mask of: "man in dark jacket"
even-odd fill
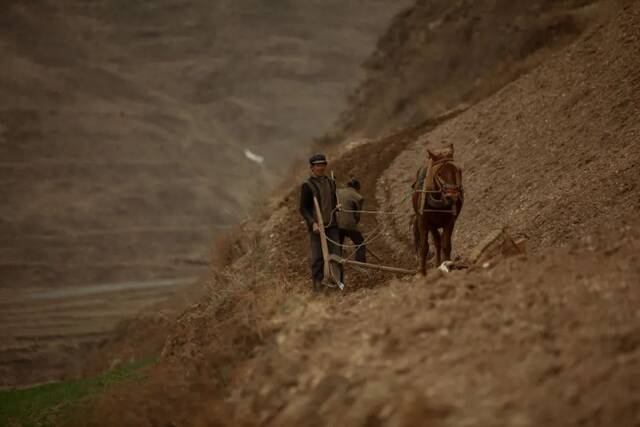
[[[336,244],[339,240],[339,233],[336,216],[337,207],[336,186],[334,180],[326,176],[327,161],[325,156],[321,154],[316,154],[309,159],[311,175],[301,186],[299,210],[306,223],[309,233],[311,245],[311,271],[314,291],[320,291],[324,275],[324,264],[320,236],[320,226],[316,217],[314,201],[315,196],[318,201],[324,223],[325,233],[328,240],[328,249],[331,254],[341,255],[341,247]],[[337,268],[339,277],[334,277],[341,280],[341,268]]]
[[[347,186],[338,190],[337,195],[342,211],[337,213],[337,218],[340,235],[340,243],[342,245],[346,236],[350,239],[356,247],[355,260],[361,262],[366,262],[366,248],[363,243],[364,239],[358,228],[360,217],[360,213],[355,211],[361,211],[364,203],[364,198],[359,194],[360,184],[357,179],[353,178],[347,184]]]

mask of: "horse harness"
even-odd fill
[[[429,212],[457,214],[457,207],[455,201],[455,197],[463,198],[462,179],[460,170],[453,162],[451,156],[434,161],[430,159],[428,165],[420,169],[416,186],[419,185],[422,177],[422,183],[420,190],[413,190],[420,193],[419,204],[421,213]],[[446,182],[442,178],[439,173],[446,164],[450,164],[456,169],[455,180],[455,184]]]

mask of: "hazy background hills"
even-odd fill
[[[212,236],[245,215],[258,194],[263,194],[288,171],[292,160],[306,157],[312,138],[325,132],[344,108],[346,97],[360,79],[360,64],[374,48],[378,36],[410,1],[360,0],[260,1],[256,0],[202,1],[49,0],[45,1],[5,1],[0,9],[0,170],[0,283],[2,287],[54,286],[195,275],[207,267]],[[246,158],[244,148],[265,158],[262,166]]]

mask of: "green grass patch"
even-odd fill
[[[106,372],[94,377],[47,384],[36,386],[30,388],[0,391],[0,426],[46,426],[63,425],[70,420],[70,408],[80,399],[98,391],[112,384],[125,380],[141,378],[140,370],[155,363],[157,358],[151,358],[132,363],[115,370]]]

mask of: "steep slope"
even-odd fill
[[[484,235],[504,223],[529,236],[530,255],[443,276],[433,272],[425,279],[403,279],[370,290],[348,282],[352,293],[312,296],[303,290],[305,256],[298,235],[283,233],[298,218],[293,200],[285,198],[266,222],[245,224],[243,241],[250,240],[232,266],[212,276],[211,298],[185,312],[165,346],[164,359],[145,387],[132,393],[122,389],[93,408],[113,424],[156,425],[167,421],[209,425],[425,425],[609,425],[632,426],[640,422],[638,383],[640,368],[639,266],[640,230],[637,213],[640,191],[637,172],[640,113],[632,99],[640,88],[637,52],[640,45],[640,3],[629,1],[613,20],[594,29],[550,61],[483,102],[432,130],[434,123],[349,148],[335,163],[338,171],[369,165],[374,181],[380,168],[389,168],[377,183],[383,187],[373,207],[398,204],[423,156],[424,140],[457,142],[457,156],[466,168],[467,203],[460,220],[455,250],[463,256]],[[407,225],[396,224],[375,247],[385,259],[392,252],[411,260]],[[410,147],[390,163],[389,154]],[[291,269],[280,270],[275,263],[283,259]],[[544,203],[544,209],[525,209]]]
[[[416,169],[425,161],[426,145],[455,144],[456,160],[463,169],[467,197],[465,210],[457,226],[464,231],[456,236],[454,245],[464,252],[478,243],[487,231],[504,226],[529,237],[529,250],[538,253],[574,242],[603,224],[613,224],[639,210],[640,176],[637,169],[640,159],[640,148],[637,143],[640,132],[640,105],[637,101],[640,85],[637,56],[634,51],[637,31],[630,16],[588,36],[530,74],[505,87],[495,96],[478,104],[461,117],[416,140],[388,169],[378,190],[379,197],[388,201],[387,208],[399,202],[403,191],[414,181]],[[409,228],[408,217],[403,217],[393,224],[398,235]],[[401,251],[410,244],[406,235],[395,249]]]
[[[417,0],[413,7],[398,16],[378,45],[378,49],[365,63],[367,77],[350,99],[350,106],[342,115],[336,129],[337,135],[344,137],[375,137],[395,129],[417,124],[426,118],[435,116],[463,104],[472,104],[486,97],[540,63],[553,51],[567,45],[595,21],[606,19],[611,10],[611,2],[575,0],[566,1],[540,0],[533,1],[517,0],[482,1],[460,0]]]

